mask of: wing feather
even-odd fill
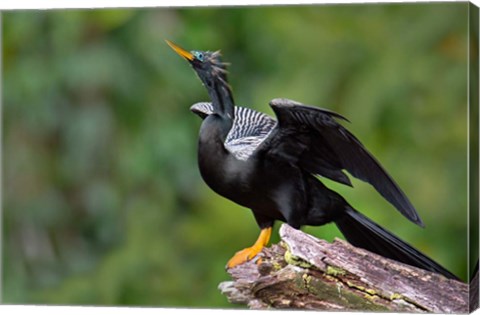
[[[346,184],[351,183],[341,170],[346,170],[355,177],[369,183],[388,201],[392,204],[406,217],[416,224],[424,226],[417,212],[409,200],[393,179],[357,138],[335,120],[335,118],[345,120],[343,116],[325,109],[306,105],[287,99],[274,99],[269,103],[278,118],[278,123],[269,135],[257,149],[255,154],[266,154],[270,156],[286,160],[309,172],[325,176]]]

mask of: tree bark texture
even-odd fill
[[[469,313],[469,288],[468,284],[445,278],[441,275],[399,263],[353,246],[343,240],[337,239],[332,243],[319,239],[283,224],[280,229],[281,242],[266,249],[253,260],[229,270],[232,280],[220,284],[219,288],[231,303],[244,304],[253,309],[280,308],[287,308],[329,310],[411,312],[458,313]]]

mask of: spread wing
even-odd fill
[[[347,120],[340,115],[327,110],[305,105],[288,99],[274,99],[269,103],[278,118],[278,123],[258,147],[254,154],[263,155],[284,160],[312,173],[330,177],[340,176],[341,170],[346,170],[357,178],[369,183],[387,200],[397,208],[403,215],[416,224],[424,226],[415,209],[404,193],[380,164],[367,150],[357,138],[335,120],[335,118]]]

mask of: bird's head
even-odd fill
[[[166,40],[167,44],[178,54],[187,60],[195,71],[201,80],[207,88],[211,88],[216,80],[218,80],[227,86],[226,69],[227,64],[221,61],[221,55],[219,51],[200,51],[198,50],[188,51],[171,42]]]
[[[232,92],[227,80],[227,73],[226,68],[227,64],[221,61],[221,56],[219,51],[212,52],[208,51],[188,51],[178,46],[167,40],[167,44],[178,54],[188,61],[199,77],[206,88],[211,99],[212,103],[214,117],[220,117],[229,122],[224,126],[231,126],[234,116],[234,102]]]

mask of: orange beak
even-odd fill
[[[193,54],[187,51],[171,42],[167,40],[165,40],[166,42],[175,52],[189,61],[193,61],[194,57]]]

